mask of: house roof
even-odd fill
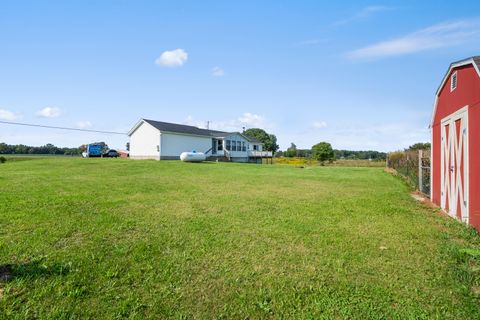
[[[477,73],[480,78],[480,56],[474,56],[469,58],[461,60],[451,63],[438,88],[436,92],[434,105],[430,126],[431,127],[433,126],[436,112],[437,109],[438,97],[448,78],[453,69],[456,68],[472,64]]]
[[[143,119],[143,120],[151,125],[161,131],[180,133],[186,134],[197,135],[216,137],[228,134],[227,132],[218,131],[206,129],[202,129],[194,126],[186,125],[171,123],[156,121],[155,120]]]
[[[190,135],[204,136],[221,138],[235,133],[239,134],[245,138],[249,141],[255,143],[262,143],[256,139],[250,137],[243,134],[239,132],[228,132],[213,130],[199,128],[194,126],[179,124],[158,121],[147,119],[141,119],[134,127],[129,133],[130,136],[140,124],[144,121],[151,125],[160,131],[178,133]]]

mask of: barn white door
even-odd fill
[[[458,218],[467,223],[469,215],[468,210],[468,136],[468,109],[466,107],[443,119],[441,123],[441,207],[450,215]]]

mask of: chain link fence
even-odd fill
[[[430,195],[430,150],[410,150],[408,151],[400,151],[391,153],[387,155],[387,167],[396,170],[397,173],[404,177],[407,182],[413,187],[428,196]]]

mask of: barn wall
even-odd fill
[[[205,152],[212,147],[212,137],[206,137],[186,135],[162,132],[161,137],[161,159],[179,159],[181,153],[194,151],[199,152]]]
[[[469,133],[469,219],[471,224],[480,230],[480,149],[478,145],[480,138],[480,80],[476,71],[472,65],[468,65],[453,69],[439,93],[437,101],[437,107],[432,126],[432,158],[433,162],[432,179],[432,201],[440,206],[441,196],[441,174],[440,170],[441,158],[441,134],[440,130],[441,120],[447,116],[468,105]],[[451,75],[457,70],[457,88],[452,92],[450,92],[450,81]]]
[[[440,205],[441,201],[441,172],[440,168],[441,162],[441,131],[440,124],[438,123],[432,126],[432,143],[431,156],[432,162],[431,160],[432,169],[431,173],[432,177],[431,186],[432,200],[435,204]]]
[[[147,123],[143,122],[130,136],[130,158],[135,159],[154,159],[159,160],[159,155],[158,149],[160,142],[160,132],[155,128]]]
[[[480,140],[480,103],[477,103],[469,108],[469,156],[470,160],[469,167],[469,177],[470,175],[469,184],[470,190],[469,199],[470,203],[469,210],[469,215],[470,223],[480,231],[480,150],[479,146]],[[477,90],[480,91],[480,83]]]

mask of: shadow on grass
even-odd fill
[[[68,264],[59,264],[47,265],[38,260],[34,261],[16,264],[4,264],[0,265],[0,282],[7,282],[11,281],[15,279],[30,279],[47,277],[52,276],[65,275],[69,273],[72,267]]]
[[[201,165],[212,164],[216,164],[218,163],[214,161],[210,161],[204,160],[206,161],[182,161],[182,163],[196,165]]]

